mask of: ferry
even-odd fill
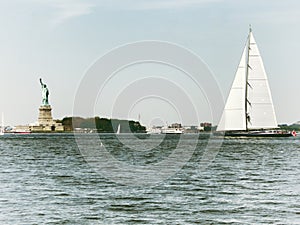
[[[184,132],[182,128],[163,128],[161,131],[162,134],[183,134]]]

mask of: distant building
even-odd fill
[[[212,124],[207,122],[204,122],[200,124],[200,129],[204,131],[211,131],[212,129]]]
[[[182,128],[182,125],[179,123],[175,123],[171,124],[170,128]]]
[[[198,127],[196,126],[187,126],[189,127],[184,127],[185,129],[185,131],[183,132],[188,133],[198,133],[199,131]]]

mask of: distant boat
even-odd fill
[[[293,132],[289,132],[277,129],[278,127],[267,76],[264,67],[263,62],[251,29],[250,27],[248,38],[230,91],[221,119],[218,125],[216,133],[223,132],[227,136],[237,136],[260,137],[282,137],[293,136]]]
[[[161,127],[156,127],[154,126],[146,130],[147,134],[161,134]]]
[[[19,126],[18,127],[14,127],[10,132],[10,133],[17,134],[31,134],[31,131],[28,126],[23,126],[25,127]]]
[[[120,134],[121,128],[120,124],[119,123],[116,134]]]
[[[167,127],[169,128],[163,128],[161,131],[162,134],[183,134],[183,129],[179,128],[173,128]]]
[[[4,135],[5,131],[4,122],[4,116],[2,112],[1,126],[0,133],[0,135]]]
[[[31,131],[27,130],[18,130],[13,132],[15,134],[31,134]]]

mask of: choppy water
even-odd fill
[[[300,138],[262,139],[225,139],[223,145],[215,159],[205,171],[199,170],[199,163],[207,142],[207,137],[200,137],[199,142],[193,156],[185,166],[174,175],[154,186],[129,186],[117,184],[104,177],[87,163],[78,149],[73,135],[68,134],[52,135],[30,135],[14,135],[0,137],[0,224],[300,224]],[[110,146],[108,150],[117,160],[138,165],[148,165],[169,156],[178,142],[177,138],[170,138],[150,152],[145,150],[137,153],[132,150],[125,151],[126,147],[111,136],[104,136],[104,143]],[[188,146],[197,136],[184,135],[184,146]],[[148,143],[152,142],[158,142],[159,138],[152,136],[147,138]],[[128,137],[127,140],[133,145],[135,140]],[[140,148],[147,148],[139,143]]]

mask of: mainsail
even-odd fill
[[[235,76],[221,119],[218,126],[217,131],[251,130],[256,129],[262,129],[277,128],[277,122],[270,90],[267,77],[262,60],[261,56],[251,30],[250,31],[247,42],[242,55],[240,63]]]

